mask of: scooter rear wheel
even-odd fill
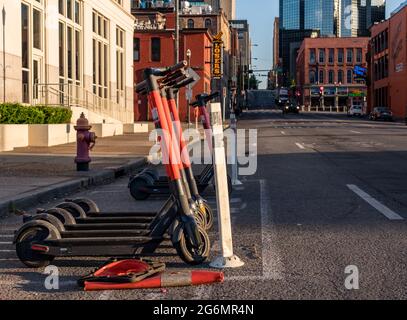
[[[143,175],[137,176],[132,179],[129,184],[129,187],[131,195],[134,199],[141,201],[148,199],[150,197],[150,193],[144,191],[143,189],[145,189],[150,186],[150,187],[154,185],[154,181],[153,177],[147,174]]]
[[[71,202],[76,204],[80,206],[82,208],[86,215],[89,213],[99,213],[100,211],[99,207],[97,205],[93,200],[86,198],[79,198],[71,200],[66,200],[67,202]]]
[[[39,268],[47,266],[54,260],[54,256],[43,254],[36,252],[32,249],[32,244],[36,242],[40,243],[46,239],[55,238],[60,238],[59,233],[55,227],[49,223],[44,221],[33,221],[30,226],[22,230],[18,235],[15,241],[16,245],[16,253],[21,262],[28,267],[33,268]]]
[[[180,240],[172,244],[177,252],[180,258],[186,263],[190,265],[198,265],[204,263],[208,259],[210,252],[210,240],[208,235],[206,231],[202,227],[198,226],[198,231],[202,242],[202,246],[199,250],[193,249],[191,242],[188,237],[187,233],[185,232],[184,228],[180,228],[176,231],[182,233],[175,237]]]
[[[75,219],[80,218],[86,218],[86,214],[85,212],[80,205],[73,202],[64,202],[56,206],[56,208],[63,209],[69,212]]]

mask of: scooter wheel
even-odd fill
[[[33,216],[31,221],[44,221],[48,222],[54,226],[56,227],[59,232],[64,232],[65,230],[64,224],[62,223],[60,219],[59,219],[54,215],[46,213],[42,213],[44,214],[40,214]]]
[[[207,230],[206,222],[206,218],[204,212],[202,212],[199,208],[195,210],[194,218],[196,222],[197,225],[201,227],[205,230]]]
[[[154,181],[158,181],[160,177],[160,176],[157,169],[151,167],[144,169],[142,172],[142,173],[150,175],[154,180]]]
[[[50,215],[54,216],[59,219],[62,223],[64,225],[72,225],[76,224],[76,221],[73,215],[68,211],[64,209],[58,208],[52,208],[54,209],[50,209],[45,212],[46,213]]]
[[[86,198],[77,198],[79,199],[67,200],[65,201],[70,202],[77,204],[82,208],[86,215],[89,213],[99,213],[100,211],[99,207],[97,205],[93,200]]]
[[[63,209],[69,212],[75,219],[80,218],[86,218],[86,213],[85,211],[80,205],[73,202],[64,202],[56,206],[56,208]]]
[[[179,240],[172,243],[177,252],[180,258],[186,263],[190,265],[198,265],[204,263],[208,259],[210,252],[210,240],[208,235],[206,231],[202,227],[198,226],[198,230],[202,243],[201,249],[197,250],[193,247],[185,231],[182,227],[176,231],[182,233],[174,236]]]
[[[15,240],[16,248],[16,253],[21,262],[28,267],[33,268],[39,268],[47,266],[54,260],[54,256],[39,253],[32,250],[32,243],[40,243],[45,240],[55,239],[60,239],[60,235],[57,229],[51,224],[45,221],[32,221],[23,226],[18,232]]]
[[[212,208],[207,203],[203,203],[204,216],[205,222],[205,230],[209,230],[212,229],[214,222],[214,216]]]
[[[150,194],[150,193],[144,191],[148,186],[152,186],[154,184],[154,180],[151,176],[147,174],[143,174],[135,177],[130,181],[129,186],[130,192],[132,197],[137,200],[139,201],[143,201],[149,198]]]

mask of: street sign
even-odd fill
[[[187,69],[187,73],[188,75],[193,77],[195,81],[190,84],[189,85],[190,88],[193,88],[200,80],[201,79],[199,75],[190,67]]]
[[[215,36],[213,41],[212,56],[212,78],[215,79],[221,79],[223,75],[223,42],[222,37],[223,33],[221,31],[219,34]]]

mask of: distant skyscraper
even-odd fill
[[[335,1],[323,0],[305,0],[304,11],[304,25],[305,29],[319,29],[321,36],[333,36],[335,33]]]
[[[222,8],[226,15],[229,20],[233,20],[236,19],[236,0],[201,0],[211,5],[215,11],[217,11]],[[201,2],[199,1],[190,1],[193,2]]]

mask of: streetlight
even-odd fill
[[[190,129],[191,120],[190,117],[190,100],[192,95],[192,91],[191,84],[188,84],[187,91],[187,101],[188,119],[188,129]],[[192,53],[190,49],[187,49],[186,54],[187,58],[188,68],[192,67],[191,66],[191,59]]]

